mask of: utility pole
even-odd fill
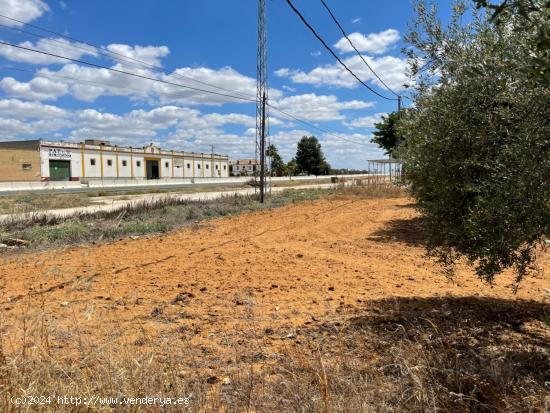
[[[266,158],[265,137],[265,126],[266,116],[265,112],[266,108],[266,96],[265,91],[262,98],[262,114],[261,125],[260,148],[260,203],[264,203],[265,193],[265,162]]]
[[[266,4],[265,0],[258,0],[258,33],[257,56],[257,83],[256,106],[256,161],[260,163],[260,202],[263,203],[265,196],[265,162],[266,158],[265,154],[266,148],[265,141],[266,143],[268,110],[267,104],[268,96],[267,50],[266,19]]]
[[[214,157],[214,146],[212,143],[211,148],[211,163],[210,167],[211,169],[210,173],[211,177],[215,177]]]
[[[397,100],[398,104],[398,118],[401,118],[402,102],[402,97],[399,95]]]

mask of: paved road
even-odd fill
[[[10,219],[24,219],[29,216],[38,214],[59,217],[67,217],[83,213],[94,213],[102,211],[116,211],[126,206],[145,201],[151,201],[165,199],[190,200],[211,200],[220,198],[224,196],[245,195],[254,194],[254,188],[209,192],[183,193],[163,193],[145,194],[126,196],[117,196],[96,198],[102,203],[81,207],[48,210],[31,213],[11,214],[0,215],[0,223]],[[271,192],[279,192],[290,189],[332,188],[336,184],[310,184],[290,187],[273,187]]]

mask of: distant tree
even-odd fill
[[[292,158],[286,165],[286,171],[289,176],[292,176],[297,175],[298,168],[297,163],[295,158]]]
[[[328,174],[330,167],[325,158],[321,148],[321,145],[315,136],[304,136],[299,142],[297,146],[296,160],[297,166],[297,173],[303,173],[315,175],[321,175]]]
[[[273,175],[280,177],[286,175],[286,166],[275,145],[271,144],[268,147],[266,152],[267,156],[271,158],[271,168]]]
[[[374,124],[375,130],[371,142],[378,144],[383,150],[384,148],[386,154],[393,156],[398,145],[402,143],[403,139],[398,130],[397,126],[399,118],[397,112],[393,112],[386,116],[382,116],[381,122]]]

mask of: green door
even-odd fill
[[[56,160],[49,160],[50,180],[55,181],[70,181],[70,161]]]

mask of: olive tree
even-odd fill
[[[463,255],[474,265],[479,276],[490,283],[504,269],[512,267],[516,270],[516,281],[520,282],[533,263],[536,249],[545,234],[550,234],[550,92],[546,84],[530,72],[523,70],[524,63],[530,59],[530,40],[538,34],[536,26],[526,34],[518,16],[512,14],[502,15],[507,20],[497,24],[481,11],[468,10],[463,2],[455,2],[453,17],[446,27],[438,20],[436,7],[421,1],[415,3],[416,18],[406,38],[411,47],[407,51],[415,84],[414,105],[400,121],[401,133],[408,138],[400,149],[410,186],[422,214],[428,239],[428,251],[446,265],[452,275],[453,263]]]

